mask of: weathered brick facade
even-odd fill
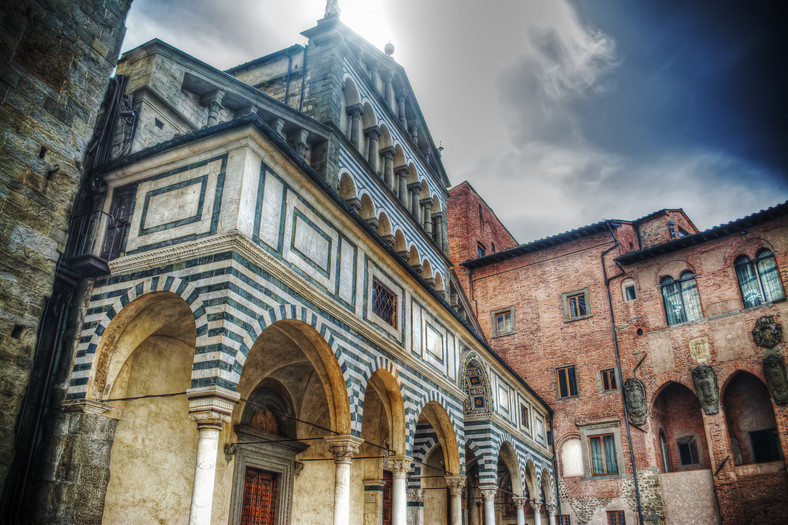
[[[554,442],[561,480],[561,513],[570,515],[571,523],[607,523],[606,511],[624,510],[628,523],[637,523],[638,506],[633,484],[632,451],[638,476],[640,507],[645,521],[677,523],[716,521],[715,492],[722,523],[781,523],[788,509],[778,496],[788,490],[784,459],[788,442],[787,409],[773,401],[766,384],[763,361],[766,354],[782,355],[783,339],[771,349],[757,346],[752,333],[756,320],[770,315],[780,325],[787,305],[782,297],[745,309],[733,260],[742,254],[754,259],[764,247],[772,252],[783,284],[788,277],[786,204],[701,234],[680,210],[662,210],[635,221],[604,221],[464,264],[466,291],[492,347],[554,407]],[[660,281],[668,275],[676,279],[686,271],[695,276],[701,311],[699,318],[668,326]],[[617,475],[592,475],[590,438],[607,434],[614,439],[619,462]],[[450,223],[450,245],[456,258],[475,248],[478,214],[472,210]],[[718,412],[707,415],[701,408],[691,371],[701,364],[711,366],[717,377]],[[627,428],[621,386],[632,377],[642,382],[645,392],[643,422]],[[577,394],[560,397],[558,382],[561,367],[575,367]],[[495,334],[494,313],[511,307],[515,317],[513,333]],[[782,452],[764,452],[766,444],[755,445],[768,428],[777,428]],[[616,374],[616,388],[604,392],[603,369]],[[572,312],[571,296],[585,298],[585,312]],[[663,433],[669,467],[665,468],[659,436]],[[635,298],[626,296],[628,286],[634,286]],[[638,419],[638,414],[629,413],[631,422]],[[621,367],[617,369],[616,343]],[[735,454],[732,443],[740,443]],[[754,448],[761,447],[758,460]],[[457,194],[469,192],[456,187]]]

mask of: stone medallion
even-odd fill
[[[767,348],[773,348],[777,345],[782,342],[782,328],[780,324],[775,321],[773,316],[763,316],[756,321],[752,332],[755,343],[759,346]]]

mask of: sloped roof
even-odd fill
[[[747,228],[758,225],[770,220],[785,216],[788,212],[788,201],[780,204],[706,230],[664,243],[655,245],[644,249],[628,253],[615,259],[620,264],[629,264],[667,253],[675,251],[734,234],[744,232]]]

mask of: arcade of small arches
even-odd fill
[[[193,523],[242,522],[250,508],[267,508],[276,523],[326,523],[329,519],[324,509],[333,509],[333,524],[362,523],[370,515],[391,517],[390,523],[477,523],[494,524],[512,508],[520,520],[530,510],[539,524],[539,509],[552,513],[551,480],[547,470],[538,471],[531,459],[523,467],[509,442],[501,443],[497,461],[482,456],[476,445],[463,437],[462,423],[446,409],[447,403],[435,390],[420,392],[421,385],[404,384],[407,376],[397,364],[380,357],[372,361],[358,389],[350,383],[359,381],[342,364],[342,350],[314,315],[283,316],[262,326],[243,361],[235,391],[203,383],[200,363],[210,349],[200,324],[205,309],[201,301],[188,302],[193,290],[187,286],[179,293],[149,288],[122,304],[95,337],[100,337],[84,404],[118,422],[105,456],[110,471],[104,506],[104,519],[109,522],[189,521]],[[498,485],[478,485],[481,463],[497,466]],[[265,501],[250,501],[259,494],[276,494]],[[426,448],[415,445],[430,442]]]

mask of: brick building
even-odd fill
[[[637,523],[641,513],[647,523],[782,523],[787,510],[784,495],[788,489],[785,465],[788,437],[783,344],[780,329],[786,308],[782,283],[787,277],[788,203],[700,233],[681,210],[663,210],[634,221],[607,220],[478,258],[466,259],[479,243],[501,243],[501,225],[482,231],[479,222],[494,217],[480,198],[464,184],[450,190],[449,216],[465,215],[458,228],[449,222],[449,243],[456,270],[490,345],[554,407],[554,440],[559,473],[560,511],[566,523]]]

